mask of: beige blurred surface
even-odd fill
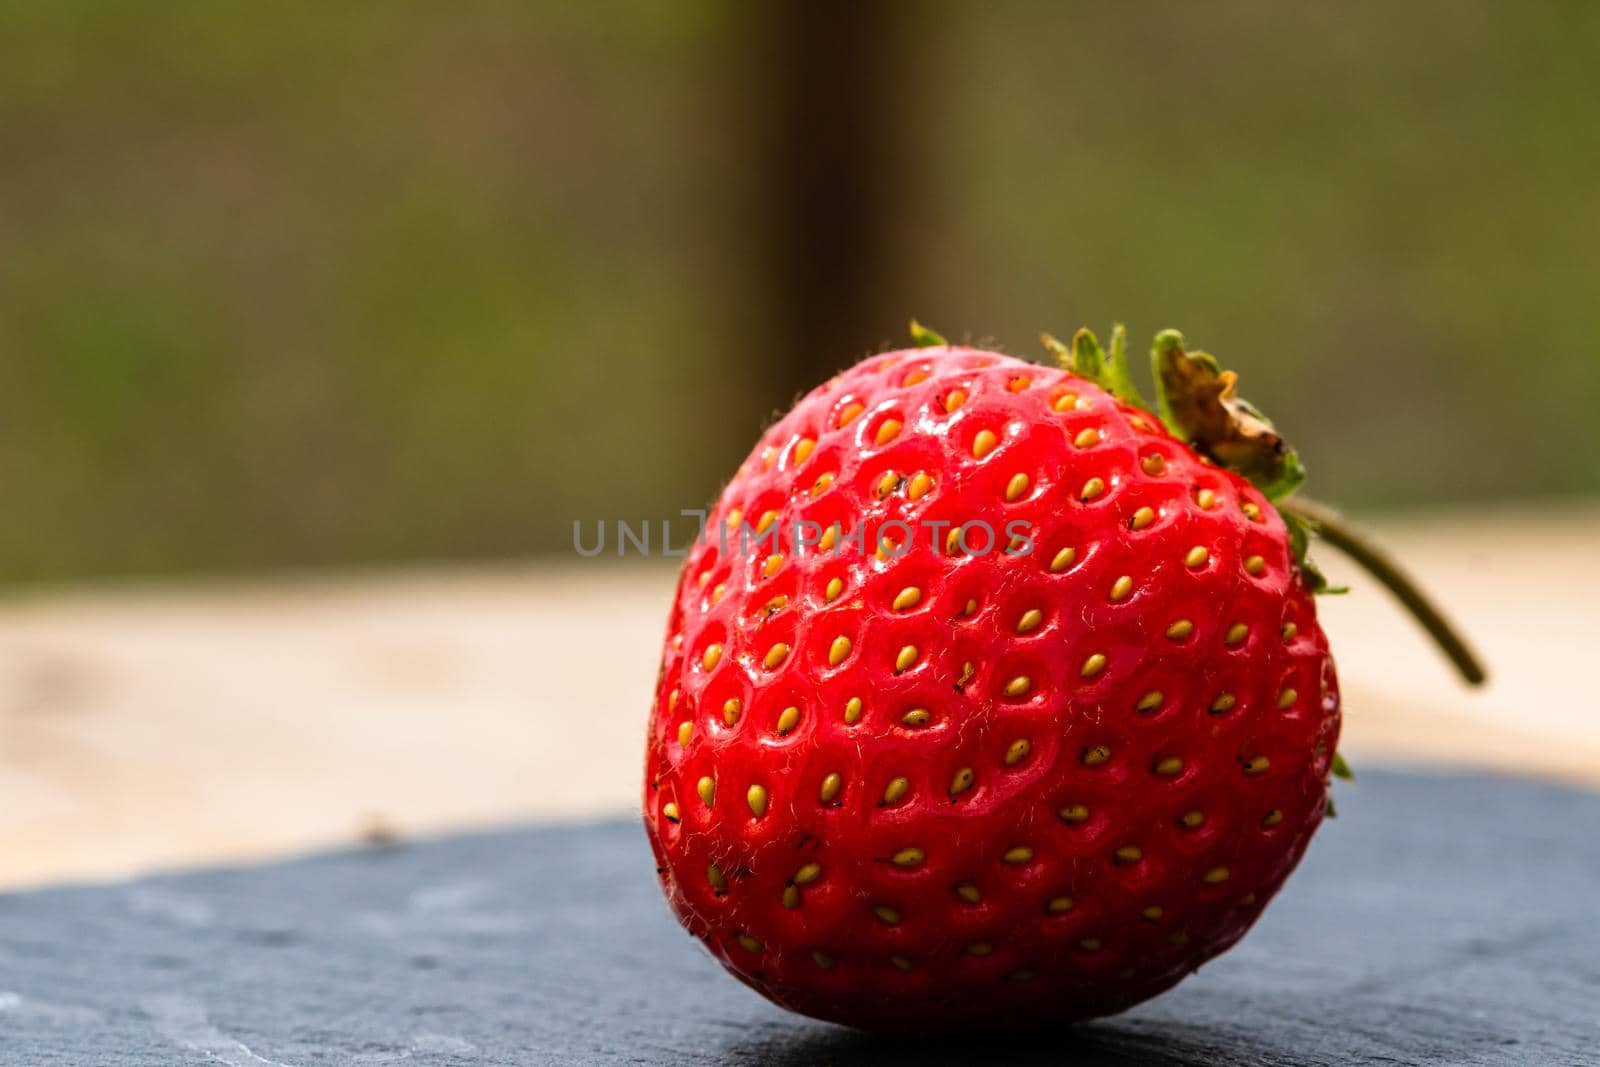
[[[642,730],[673,571],[653,561],[613,565],[577,560],[570,563],[427,571],[345,579],[324,578],[41,595],[0,607],[0,887],[115,877],[165,867],[259,858],[390,835],[406,836],[515,820],[625,813],[636,803]],[[1492,683],[1485,691],[1468,691],[1381,591],[1369,587],[1327,548],[1321,552],[1331,577],[1354,585],[1351,595],[1321,599],[1347,695],[1345,750],[1357,767],[1382,762],[1466,765],[1600,784],[1600,704],[1585,677],[1600,630],[1600,510],[1566,508],[1492,516],[1440,515],[1377,527],[1385,543],[1403,557],[1464,623],[1491,664]]]

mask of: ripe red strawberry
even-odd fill
[[[1271,503],[1299,479],[1296,458],[1205,354],[1185,354],[1176,333],[1159,336],[1156,356],[1167,422],[1137,405],[1118,328],[1109,360],[1085,331],[1062,361],[1079,373],[943,343],[872,357],[814,390],[767,432],[723,493],[685,564],[671,616],[648,740],[643,813],[665,890],[678,917],[735,975],[785,1007],[826,1019],[867,1027],[1054,1022],[1116,1012],[1164,990],[1242,937],[1295,866],[1327,808],[1341,714],[1334,668],[1311,596],[1321,579],[1303,563],[1303,526]],[[765,540],[741,549],[740,524]]]

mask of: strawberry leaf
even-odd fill
[[[1159,413],[1170,430],[1208,458],[1250,480],[1274,503],[1292,493],[1305,479],[1305,471],[1294,449],[1289,445],[1260,410],[1236,394],[1237,374],[1221,369],[1216,359],[1206,352],[1185,352],[1182,334],[1172,329],[1157,334],[1151,353],[1157,388]]]
[[[1109,356],[1105,369],[1105,377],[1111,392],[1126,403],[1142,408],[1147,406],[1134,383],[1127,354],[1126,327],[1120,323],[1115,323],[1112,331]]]
[[[1072,337],[1072,355],[1073,371],[1080,376],[1103,386],[1108,387],[1105,379],[1106,355],[1094,333],[1086,328],[1081,328]]]
[[[1041,333],[1041,341],[1062,368],[1097,384],[1124,402],[1139,407],[1146,406],[1131,375],[1126,348],[1126,328],[1121,324],[1115,324],[1112,331],[1110,353],[1105,351],[1092,331],[1084,327],[1074,334],[1070,347],[1049,333]]]
[[[909,333],[914,344],[918,347],[932,347],[949,345],[947,340],[939,333],[921,324],[914,318],[909,322]]]
[[[1041,342],[1060,368],[1070,373],[1075,371],[1073,355],[1069,347],[1053,335],[1047,332],[1041,332],[1040,337]]]
[[[1312,536],[1319,532],[1320,526],[1315,520],[1294,511],[1279,510],[1289,536],[1292,555],[1296,565],[1308,590],[1314,594],[1323,595],[1341,595],[1348,592],[1348,586],[1335,587],[1330,585],[1326,577],[1308,555],[1309,547]]]

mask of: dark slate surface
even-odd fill
[[[730,979],[671,921],[658,894],[642,832],[631,822],[490,834],[236,870],[211,871],[114,886],[0,896],[0,1064],[134,1065],[707,1063],[846,1064],[1574,1064],[1600,1061],[1600,796],[1505,780],[1372,774],[1341,792],[1341,818],[1325,827],[1301,870],[1247,941],[1168,995],[1118,1018],[1029,1037],[986,1036],[962,1043],[867,1036],[786,1015]]]

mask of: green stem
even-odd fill
[[[1482,663],[1463,637],[1409,576],[1385,553],[1351,527],[1333,509],[1298,497],[1277,502],[1277,508],[1306,520],[1320,538],[1342,551],[1391,592],[1434,640],[1468,683],[1479,686],[1486,680],[1486,673]]]

